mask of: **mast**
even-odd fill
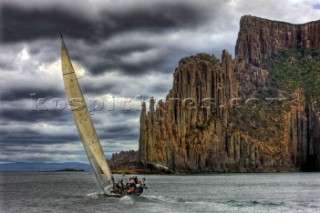
[[[96,177],[99,184],[102,189],[109,183],[112,182],[112,175],[102,148],[98,138],[93,124],[90,116],[88,110],[86,103],[79,85],[77,77],[73,67],[65,44],[61,34],[61,55],[62,71],[65,89],[70,108],[73,114],[75,122],[85,150]],[[106,177],[107,181],[105,181],[101,174],[101,170]]]

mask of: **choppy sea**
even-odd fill
[[[167,213],[174,212],[197,212],[201,213],[208,212],[293,212],[320,212],[320,173],[302,173],[234,174],[188,175],[139,175],[139,177],[146,177],[148,188],[140,197],[128,196],[120,198],[105,197],[98,192],[93,173],[81,172],[6,172],[0,174],[0,212],[29,212],[91,212],[104,212],[115,213],[120,212],[141,213],[163,212]],[[116,180],[124,177],[115,175]],[[126,175],[124,179],[128,179],[130,175]]]

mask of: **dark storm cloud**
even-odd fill
[[[48,144],[52,145],[53,144],[65,143],[79,139],[79,135],[67,136],[54,136],[52,135],[50,136],[42,134],[39,134],[39,132],[33,131],[18,131],[20,132],[16,132],[16,135],[12,135],[8,136],[9,135],[3,135],[2,137],[1,146],[9,146],[13,144],[16,145],[22,146],[26,146],[32,144],[39,144],[43,145]]]
[[[153,84],[148,91],[149,91],[149,95],[145,94],[147,95],[144,95],[144,97],[149,98],[153,95],[150,94],[155,94],[164,93],[164,94],[168,93],[168,89],[162,84],[158,82],[158,83]]]
[[[19,100],[27,98],[31,99],[38,98],[49,98],[64,97],[65,95],[61,89],[44,88],[42,84],[38,84],[38,88],[34,85],[25,85],[24,87],[16,88],[12,88],[8,87],[7,89],[3,89],[0,97],[0,101],[8,101]]]
[[[223,8],[224,4],[217,3],[210,10],[203,5],[190,2],[181,3],[165,2],[158,2],[148,3],[140,2],[140,7],[131,7],[112,10],[107,8],[100,10],[97,16],[93,17],[89,13],[75,12],[70,9],[64,8],[58,6],[44,7],[22,7],[20,1],[20,7],[9,3],[4,3],[1,8],[1,27],[2,42],[12,42],[34,40],[42,38],[57,38],[57,29],[56,25],[59,25],[65,35],[67,42],[75,38],[85,41],[72,46],[72,41],[68,48],[72,59],[80,62],[90,72],[94,74],[100,74],[109,71],[119,71],[124,74],[133,75],[137,75],[156,70],[162,72],[172,72],[173,67],[167,65],[173,60],[177,60],[186,54],[178,48],[178,43],[171,47],[166,47],[166,42],[158,38],[153,39],[152,42],[146,42],[147,38],[153,35],[165,35],[170,32],[175,32],[183,30],[195,30],[216,17],[219,13],[219,9]],[[130,38],[124,38],[122,42],[115,46],[107,47],[102,44],[103,42],[120,35],[126,35],[131,32],[139,32],[139,34],[134,35]],[[40,52],[43,48],[47,48],[46,52],[54,53],[52,45],[46,44],[44,45],[32,45],[29,50],[29,53],[34,56]],[[56,54],[42,54],[41,60],[44,62],[56,58]],[[134,60],[126,60],[134,53],[145,53],[141,57]],[[157,57],[152,57],[148,53],[153,50]],[[82,6],[74,5],[74,9]],[[140,37],[140,42],[136,40]]]
[[[37,153],[33,153],[29,151],[25,151],[23,154],[23,152],[14,150],[15,151],[8,150],[10,151],[3,151],[1,152],[0,161],[3,162],[26,162],[24,163],[31,162],[52,162],[52,161],[56,162],[57,158],[57,156],[55,155],[49,155],[45,157],[39,157],[39,154]],[[14,156],[13,154],[18,152],[19,154],[18,156]]]
[[[57,26],[68,26],[68,34],[71,36],[76,36],[80,31],[86,33],[84,32],[92,31],[92,23],[84,19],[80,19],[73,15],[62,9],[56,8],[51,8],[46,10],[32,9],[28,10],[8,4],[4,4],[1,8],[1,14],[2,38],[1,38],[3,42],[12,42],[17,41],[34,39],[48,37],[57,37],[59,32],[57,29]]]
[[[167,60],[167,58],[163,56],[159,55],[159,57],[155,59],[150,60],[140,64],[138,63],[132,63],[122,62],[117,60],[118,56],[114,55],[110,55],[112,56],[105,60],[105,62],[101,63],[92,64],[92,66],[87,68],[90,69],[90,73],[96,74],[100,74],[106,72],[106,70],[116,70],[122,73],[122,74],[133,75],[139,75],[154,71],[155,70],[166,72],[172,72],[165,69],[163,69],[164,65]]]
[[[112,47],[108,49],[108,52],[102,52],[103,55],[102,56],[107,58],[110,55],[119,55],[126,54],[138,51],[138,52],[142,52],[147,51],[156,47],[154,44],[150,44],[142,42],[135,42],[133,43],[129,43],[121,45],[117,45],[116,47]]]
[[[39,150],[35,149],[35,150],[30,149],[26,150],[24,147],[20,147],[16,146],[12,148],[13,147],[7,146],[3,149],[3,152],[1,152],[5,155],[10,153],[10,151],[13,151],[23,153],[27,153],[31,155],[38,154]],[[52,150],[47,150],[46,153],[51,154],[64,154],[64,155],[68,154],[77,155],[81,154],[85,155],[84,150],[80,151],[76,151],[72,150],[70,151],[66,150],[62,151]],[[59,145],[63,145],[65,144],[61,144]]]
[[[43,145],[47,144],[51,145],[65,143],[75,141],[81,142],[73,120],[71,111],[67,109],[63,111],[34,111],[34,112],[27,110],[20,109],[16,110],[2,110],[2,119],[0,125],[1,147],[16,145],[21,146],[33,144],[39,144]],[[101,140],[121,141],[130,140],[138,137],[138,126],[128,120],[139,116],[139,112],[129,113],[120,111],[111,113],[101,112],[92,115],[94,124],[95,124],[98,135]],[[111,119],[111,123],[104,122]],[[102,118],[102,122],[98,120]]]
[[[75,44],[71,43],[68,48],[72,59],[80,62],[91,73],[95,75],[100,75],[109,71],[117,71],[124,75],[139,75],[154,71],[163,72],[172,72],[172,69],[168,68],[168,64],[173,60],[180,57],[179,55],[185,55],[178,50],[172,54],[160,44],[156,42],[154,44],[150,44],[145,41],[145,43],[134,43],[129,46],[125,43],[117,45],[117,47],[106,47],[102,45],[91,46],[86,43]]]
[[[89,105],[93,105],[92,101],[95,99],[98,101],[104,102],[105,107],[109,107],[112,102],[117,100],[121,97],[128,101],[132,99],[141,100],[148,99],[152,96],[162,96],[167,93],[170,88],[172,84],[172,73],[149,72],[148,74],[142,75],[136,75],[132,76],[126,75],[122,75],[118,73],[107,73],[98,77],[97,76],[87,75],[81,78],[80,83],[86,97],[89,93],[91,99],[89,101]],[[119,104],[117,104],[117,109],[121,108]],[[114,99],[110,97],[113,95]],[[122,105],[124,104],[122,99]]]
[[[1,119],[2,119],[1,123],[4,122],[12,121],[33,122],[51,122],[49,123],[56,122],[68,122],[72,121],[71,113],[66,110],[55,110],[57,111],[49,110],[47,111],[43,110],[37,111],[32,108],[27,106],[25,109],[2,109],[1,112]]]
[[[49,132],[45,133],[42,129],[37,130],[29,128],[27,124],[26,127],[22,127],[21,125],[19,129],[12,129],[14,128],[9,129],[5,129],[5,128],[0,129],[1,139],[1,146],[6,145],[6,146],[15,145],[19,145],[23,146],[33,144],[49,144],[64,143],[77,140],[79,139],[79,136],[75,134],[64,134],[58,135],[49,133]]]
[[[136,125],[132,126],[131,126],[127,124],[118,124],[120,125],[115,124],[115,125],[104,130],[102,129],[99,130],[101,131],[98,131],[99,138],[101,138],[101,140],[123,140],[130,140],[133,138],[137,138],[139,135],[138,129]]]
[[[157,3],[151,8],[138,7],[122,11],[102,11],[100,17],[95,19],[86,18],[85,14],[72,12],[61,7],[55,7],[39,9],[28,9],[21,7],[17,7],[11,4],[4,3],[1,8],[2,41],[9,42],[34,39],[46,37],[52,38],[57,36],[57,24],[67,36],[74,38],[82,38],[88,41],[95,41],[109,37],[117,33],[134,30],[148,31],[157,33],[176,28],[180,29],[185,28],[197,28],[200,23],[208,19],[208,14],[203,12],[203,8],[191,4],[169,3]]]
[[[20,110],[12,111],[5,110],[1,115],[2,119],[0,126],[1,126],[0,131],[1,138],[0,139],[1,146],[5,146],[16,145],[23,146],[33,144],[55,144],[66,143],[72,141],[79,140],[79,137],[77,133],[71,116],[66,115],[62,112],[58,113],[58,112],[53,113],[47,112],[33,112]],[[55,129],[62,128],[61,131],[54,130],[54,132],[51,132],[40,126],[45,123],[56,128]],[[70,131],[66,131],[66,129],[62,129],[68,122],[70,127]]]

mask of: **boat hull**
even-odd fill
[[[142,194],[114,194],[116,193],[112,194],[106,194],[105,192],[104,196],[107,197],[113,197],[120,198],[126,196],[139,196]]]

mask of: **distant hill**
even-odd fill
[[[78,170],[91,171],[91,169],[90,165],[82,163],[75,162],[55,163],[28,163],[19,162],[15,163],[8,163],[0,164],[0,171],[55,171],[62,170],[60,171],[67,170]]]

